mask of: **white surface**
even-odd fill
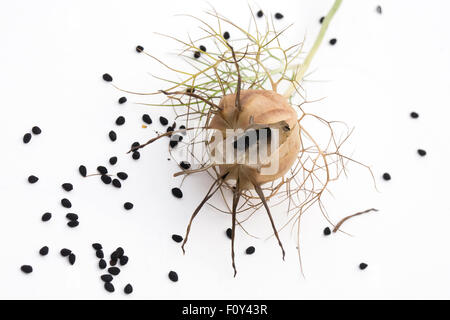
[[[341,120],[357,128],[350,142],[353,157],[373,167],[380,192],[376,192],[367,171],[351,165],[349,178],[331,185],[334,198],[327,197],[327,208],[334,222],[351,213],[373,207],[380,209],[379,213],[362,216],[348,222],[343,227],[355,237],[338,234],[325,238],[321,232],[327,224],[316,208],[304,217],[302,224],[303,261],[306,278],[300,277],[294,239],[287,231],[282,234],[287,254],[285,263],[274,240],[264,240],[270,233],[267,217],[263,214],[247,225],[261,240],[255,240],[240,232],[237,236],[237,278],[232,277],[228,240],[223,233],[230,223],[230,218],[205,207],[195,222],[185,256],[169,236],[173,233],[184,234],[186,223],[207,187],[208,180],[201,176],[190,178],[183,187],[185,198],[174,200],[169,190],[181,181],[170,177],[177,169],[173,161],[167,161],[166,143],[157,144],[143,151],[137,163],[124,154],[133,141],[144,141],[160,127],[156,120],[163,111],[135,105],[141,98],[127,95],[129,102],[121,106],[116,101],[122,94],[103,82],[100,76],[105,72],[112,74],[117,84],[130,89],[154,91],[158,83],[147,74],[159,70],[156,64],[133,50],[138,43],[157,56],[165,58],[178,47],[172,42],[163,40],[152,32],[175,34],[195,30],[197,24],[185,18],[173,17],[177,13],[190,13],[201,16],[209,5],[202,1],[109,1],[1,1],[0,6],[0,76],[2,120],[0,125],[1,149],[0,298],[124,298],[123,286],[130,281],[135,288],[132,298],[160,299],[197,298],[289,298],[450,298],[450,259],[448,254],[450,211],[448,199],[448,186],[450,79],[448,1],[367,1],[345,0],[325,39],[336,37],[339,41],[334,48],[325,43],[314,60],[312,80],[306,86],[310,99],[328,97],[308,107],[328,119]],[[251,7],[285,14],[282,24],[296,23],[289,39],[294,43],[300,41],[306,32],[309,47],[319,28],[317,21],[329,8],[332,1],[261,1],[249,3]],[[91,242],[101,242],[109,253],[118,246],[124,247],[131,260],[115,282],[117,293],[109,294],[103,289]],[[119,155],[119,163],[114,167],[128,172],[130,176],[121,190],[106,187],[96,178],[82,179],[76,170],[83,163],[92,171],[112,155]],[[249,16],[246,2],[236,1],[211,1],[217,10],[233,20],[246,24]],[[66,226],[65,211],[58,202],[66,195],[73,203],[72,211],[79,214],[81,226],[73,230]],[[33,125],[39,125],[44,132],[25,146],[20,139]],[[72,249],[78,256],[76,266],[70,266],[58,253],[63,246]],[[150,113],[155,123],[150,129],[140,129],[143,111]],[[176,270],[181,278],[178,283],[171,283],[166,277],[168,270]],[[23,275],[18,268],[23,264],[33,264],[34,273]],[[69,195],[59,187],[62,182],[72,182],[75,188]],[[53,212],[53,219],[44,225],[39,219],[45,211]],[[106,135],[111,128],[117,131],[119,140],[112,144]],[[37,253],[42,245],[50,246],[50,254],[42,259]],[[126,116],[126,125],[117,128],[113,122],[118,115]],[[41,179],[33,186],[25,181],[29,174],[36,174]],[[128,213],[121,208],[124,201],[132,201],[136,207]],[[257,247],[254,256],[246,256],[243,250],[250,245]],[[416,155],[416,148],[425,148],[429,154],[423,159]],[[379,178],[386,170],[393,178],[388,184]],[[370,265],[363,273],[357,268],[362,260]],[[409,119],[409,113],[414,110],[421,114],[418,120]],[[383,5],[383,15],[374,13],[377,4]],[[278,219],[284,212],[275,212]]]

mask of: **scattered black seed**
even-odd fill
[[[331,231],[329,227],[327,227],[323,230],[323,234],[326,236],[330,235],[331,233]]]
[[[383,179],[387,181],[391,180],[391,175],[388,173],[384,173],[382,177],[383,177]]]
[[[127,173],[123,172],[119,172],[118,174],[117,172],[117,177],[122,180],[126,180],[128,177]]]
[[[125,123],[125,118],[123,116],[119,116],[116,120],[115,124],[116,122],[116,126],[117,125],[121,126],[122,125]]]
[[[284,15],[280,13],[276,13],[275,16],[275,18],[279,20],[280,18],[281,20],[284,16]]]
[[[175,234],[172,235],[172,240],[178,243],[181,243],[179,242],[183,241],[183,237],[179,235]]]
[[[169,143],[169,144],[171,148],[175,148],[178,144],[178,141],[174,140],[171,140]]]
[[[225,31],[223,35],[223,37],[226,41],[227,40],[230,38],[230,35],[228,31]]]
[[[106,175],[102,175],[101,178],[102,181],[106,184],[110,184],[112,182],[112,178],[110,176]]]
[[[376,11],[378,14],[382,14],[382,7],[381,6],[377,6]]]
[[[107,174],[108,172],[107,168],[103,166],[98,166],[97,169],[98,172],[103,175]]]
[[[38,135],[42,133],[42,131],[38,126],[34,126],[32,129],[32,133],[36,135]]]
[[[71,208],[72,206],[71,202],[66,198],[62,198],[64,199],[61,199],[61,203],[63,207],[67,208]]]
[[[23,137],[23,141],[25,144],[29,143],[32,137],[33,136],[29,133],[26,133]]]
[[[67,224],[70,228],[74,228],[78,226],[79,225],[79,221],[75,220],[71,221],[70,220]]]
[[[180,164],[179,164],[182,169],[187,170],[191,167],[190,163],[186,161],[181,161]]]
[[[121,258],[124,254],[124,249],[122,247],[118,247],[115,252],[117,253],[117,258]]]
[[[21,267],[21,271],[27,274],[32,273],[33,271],[33,270],[32,266],[28,265],[22,265]]]
[[[124,208],[127,210],[131,210],[134,206],[133,204],[129,202],[125,202],[124,204]]]
[[[66,213],[66,218],[72,221],[78,220],[78,218],[79,218],[77,214],[73,213],[68,213],[67,215]]]
[[[119,253],[116,251],[114,251],[110,256],[111,260],[117,260],[119,257]]]
[[[104,81],[109,82],[111,82],[113,80],[112,76],[107,73],[105,73],[104,75],[103,73],[103,77],[102,75]]]
[[[246,249],[246,254],[250,255],[254,253],[255,251],[255,247],[251,246]]]
[[[134,151],[132,155],[132,157],[134,160],[138,160],[140,157],[140,153],[138,151]]]
[[[133,291],[133,286],[132,288],[131,284],[127,284],[124,288],[124,293],[127,294],[131,294]]]
[[[114,142],[115,140],[116,142],[117,136],[117,135],[112,129],[109,133],[109,136],[110,140]]]
[[[329,44],[331,45],[335,45],[337,41],[337,39],[335,38],[333,38],[329,40]]]
[[[415,112],[411,112],[410,114],[411,118],[416,119],[419,117],[419,114]]]
[[[44,213],[41,218],[42,221],[45,222],[49,221],[51,219],[52,215],[51,213],[47,212],[48,213]]]
[[[264,14],[262,10],[259,10],[257,13],[257,17],[260,18],[264,16]]]
[[[69,258],[69,263],[72,265],[74,265],[76,260],[76,258],[75,254],[72,253],[70,254],[68,260]]]
[[[110,158],[109,161],[110,165],[115,165],[117,162],[118,158],[115,156],[114,156]]]
[[[143,122],[150,125],[151,123],[152,125],[152,120],[150,116],[147,114],[143,114],[142,117]]]
[[[182,125],[178,128],[181,130],[183,130],[187,128],[183,125]]]
[[[120,180],[116,179],[113,179],[112,182],[113,186],[117,188],[121,188],[121,184]]]
[[[46,256],[49,252],[49,248],[46,246],[42,247],[39,251],[39,254],[42,256]]]
[[[108,267],[108,272],[112,275],[116,276],[120,273],[120,269],[117,267],[110,267],[109,269]]]
[[[204,45],[200,45],[199,49],[203,52],[206,52],[207,50],[205,46]]]
[[[421,149],[418,149],[417,152],[420,156],[425,156],[427,154],[425,150]]]
[[[60,254],[64,257],[70,256],[69,255],[73,252],[70,249],[64,248],[60,250]]]
[[[127,98],[125,97],[121,97],[118,99],[118,103],[121,104],[125,104],[123,103],[127,102]]]
[[[120,265],[123,266],[127,264],[129,260],[128,256],[123,255],[123,256],[119,258]]]
[[[160,116],[159,120],[162,125],[164,126],[168,124],[168,120],[164,117]]]
[[[99,262],[99,268],[103,270],[104,269],[107,267],[107,264],[105,260],[104,259],[100,259]]]
[[[110,266],[115,266],[116,265],[118,260],[116,259],[111,259],[110,262]]]
[[[183,197],[183,193],[182,192],[179,188],[175,187],[176,188],[172,188],[172,191],[171,189],[173,196],[175,196],[177,198],[181,198]]]
[[[73,185],[70,183],[65,183],[61,185],[63,186],[62,187],[65,191],[69,192],[69,191],[73,190]]]
[[[95,250],[99,250],[103,249],[102,245],[99,243],[93,243],[92,246]]]
[[[39,179],[39,178],[33,175],[30,175],[28,178],[28,182],[32,184],[36,183]]]
[[[232,239],[232,230],[233,229],[229,228],[226,230],[226,234],[229,239]]]
[[[325,18],[323,15],[319,20],[319,23],[322,24]]]
[[[139,54],[140,53],[145,49],[141,46],[139,45],[137,47],[136,45],[136,50]]]
[[[112,293],[113,291],[114,293],[115,289],[112,283],[108,282],[107,281],[104,285],[105,290]]]
[[[102,249],[97,249],[96,252],[96,257],[100,259],[103,259],[104,257],[104,251],[103,253]]]
[[[112,282],[113,278],[114,277],[109,274],[105,274],[100,277],[102,281],[104,281],[106,283]]]
[[[178,280],[178,276],[176,272],[174,271],[170,271],[168,275],[169,279],[174,282],[177,282]]]
[[[368,266],[368,264],[364,263],[360,263],[359,268],[362,270],[366,269]]]
[[[200,59],[201,53],[199,51],[195,51],[194,54],[194,58],[198,59],[199,57]]]
[[[135,142],[131,145],[131,149],[132,149],[136,148],[140,146],[140,143],[136,141],[137,142]]]
[[[87,170],[85,166],[84,165],[80,165],[79,168],[79,173],[84,177],[86,177],[87,173]]]

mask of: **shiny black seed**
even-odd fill
[[[112,283],[108,282],[107,281],[104,285],[105,290],[112,293],[113,291],[114,293],[115,289]]]
[[[74,228],[78,226],[79,225],[79,221],[75,220],[71,221],[70,220],[67,224],[70,228]]]
[[[112,276],[109,274],[105,274],[100,277],[102,281],[106,282],[107,283],[112,281],[113,280],[113,276]]]
[[[227,40],[230,38],[230,35],[228,31],[225,31],[223,35],[223,37],[226,41]]]
[[[118,101],[119,104],[123,104],[123,103],[127,102],[127,98],[125,97],[120,97]]]
[[[70,183],[65,183],[61,185],[63,186],[62,187],[65,191],[69,192],[69,191],[73,190],[73,185]]]
[[[173,196],[175,196],[177,198],[181,198],[183,197],[183,193],[182,192],[179,188],[175,187],[176,188],[172,188],[172,191],[171,189]]]
[[[107,73],[104,73],[102,77],[104,81],[109,82],[111,82],[113,80],[112,76]]]
[[[195,51],[194,54],[194,58],[198,59],[199,57],[200,59],[201,53],[199,51]]]
[[[134,142],[131,146],[132,149],[136,148],[140,146],[140,143],[136,141],[137,142]]]
[[[229,239],[232,239],[232,230],[233,229],[229,228],[226,230],[226,234]]]
[[[145,49],[141,46],[139,45],[137,47],[136,45],[136,50],[139,54],[140,53]]]
[[[127,294],[131,294],[133,291],[133,286],[132,288],[131,284],[127,284],[124,288],[124,293]]]
[[[152,120],[150,116],[147,114],[143,114],[142,117],[143,122],[150,125],[151,123],[152,125]]]
[[[177,282],[178,280],[178,276],[176,272],[174,271],[170,271],[168,275],[169,279],[174,282]]]
[[[132,203],[128,202],[126,202],[125,204],[124,202],[124,207],[126,210],[130,210],[132,209],[134,205]]]
[[[76,260],[76,258],[75,254],[72,253],[70,254],[68,260],[69,258],[69,263],[72,265],[74,265]]]
[[[42,256],[46,256],[49,252],[49,248],[46,246],[42,247],[39,251],[39,254]]]
[[[257,13],[257,17],[260,18],[264,16],[264,14],[262,10],[259,10]]]
[[[113,186],[117,188],[121,188],[121,184],[120,180],[116,179],[113,179],[112,182]]]
[[[122,255],[124,256],[120,257],[119,261],[121,266],[123,266],[127,264],[129,260],[128,256]]]
[[[384,173],[382,177],[383,177],[383,179],[387,181],[391,180],[391,175],[388,173]]]
[[[417,152],[420,156],[425,156],[427,154],[425,150],[421,149],[418,149]]]
[[[87,173],[87,170],[85,166],[84,165],[80,165],[79,168],[79,173],[84,177],[86,177]]]
[[[382,7],[381,6],[377,6],[376,11],[378,14],[382,14]]]
[[[335,38],[333,38],[329,40],[329,44],[331,45],[335,45],[337,41],[337,39]]]
[[[164,117],[160,116],[159,120],[162,125],[164,126],[168,124],[168,120]]]
[[[39,178],[33,175],[30,175],[28,178],[28,182],[32,184],[36,183],[39,179]]]
[[[199,49],[204,52],[208,51],[207,50],[205,46],[204,45],[200,45]]]
[[[70,256],[69,255],[73,252],[70,249],[64,248],[60,250],[60,254],[64,257]]]
[[[32,129],[32,133],[36,135],[38,135],[42,133],[42,131],[38,126],[34,126]]]
[[[106,175],[102,175],[101,178],[101,180],[104,182],[102,183],[109,184],[112,182],[112,178],[110,176]]]
[[[360,263],[359,268],[362,270],[366,269],[368,266],[368,264],[364,263]]]
[[[111,259],[110,262],[110,266],[115,266],[116,265],[118,260],[116,259]]]
[[[415,112],[411,112],[410,114],[411,118],[416,119],[419,117],[419,114]]]
[[[178,243],[181,243],[179,242],[183,241],[183,237],[179,235],[175,234],[172,235],[172,240]]]
[[[169,143],[169,144],[171,148],[175,148],[178,144],[178,141],[174,140],[171,140]]]
[[[117,172],[117,177],[122,180],[126,180],[128,177],[128,175],[124,172],[119,172],[118,174]]]
[[[52,215],[51,213],[47,212],[48,213],[44,213],[41,218],[42,221],[45,222],[49,221],[51,219]]]
[[[276,13],[275,16],[276,19],[282,19],[284,17],[283,14],[279,13]]]
[[[331,231],[329,227],[327,227],[323,230],[323,234],[326,236],[330,235],[331,233]]]
[[[25,144],[30,142],[30,141],[32,137],[33,136],[29,133],[26,133],[23,137],[23,141]]]
[[[255,252],[255,248],[252,246],[248,247],[246,250],[246,254],[250,255],[254,253]]]
[[[122,247],[118,247],[115,252],[117,253],[117,258],[121,258],[124,254],[124,249]]]
[[[117,136],[117,135],[112,129],[109,133],[109,136],[110,140],[114,142],[115,140],[116,142]]]
[[[72,206],[71,202],[66,198],[63,198],[61,201],[62,206],[66,208],[71,208]]]
[[[116,251],[114,251],[110,256],[111,260],[117,260],[119,257],[119,253]]]
[[[78,218],[79,218],[77,214],[73,213],[68,213],[67,215],[66,213],[66,218],[72,221],[78,220]]]
[[[32,273],[33,271],[33,270],[32,266],[28,265],[22,265],[21,267],[21,271],[27,274]]]
[[[104,257],[104,251],[103,253],[102,249],[97,249],[96,252],[96,257],[100,259],[103,259]]]
[[[109,161],[110,165],[115,165],[117,162],[118,158],[115,156],[114,156],[110,158]]]
[[[110,267],[109,269],[108,267],[108,272],[112,275],[116,276],[120,273],[120,269],[117,267]]]
[[[107,264],[105,260],[104,259],[100,259],[99,262],[99,268],[103,270],[104,269],[107,267]]]
[[[101,244],[99,243],[93,243],[92,246],[95,250],[101,250],[103,248]]]
[[[132,155],[132,157],[134,160],[138,160],[140,157],[140,153],[138,151],[134,151]]]
[[[180,163],[180,167],[185,170],[188,170],[191,166],[189,162],[185,161],[181,161]]]
[[[103,175],[107,174],[108,172],[107,168],[103,166],[98,166],[97,169],[98,172]]]
[[[124,124],[125,122],[125,118],[123,116],[119,116],[116,120],[116,125],[120,125],[119,126]]]
[[[323,15],[319,20],[319,23],[322,24],[325,18]]]

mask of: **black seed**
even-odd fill
[[[124,203],[124,208],[127,210],[131,210],[134,206],[132,203],[128,202]]]
[[[410,114],[411,118],[416,119],[419,117],[419,114],[415,112],[411,112]]]
[[[95,250],[101,250],[103,248],[101,244],[99,243],[93,243],[92,246]]]
[[[178,141],[174,140],[171,140],[169,143],[169,144],[171,148],[175,148],[178,144]]]
[[[102,281],[105,281],[103,282],[108,283],[112,281],[113,280],[113,276],[112,276],[109,274],[105,274],[100,277]]]
[[[61,201],[62,206],[66,208],[71,208],[72,206],[71,202],[66,198],[63,198]]]
[[[178,276],[176,272],[174,271],[170,271],[168,275],[169,279],[174,282],[177,282],[178,280]]]
[[[223,37],[226,41],[227,40],[230,38],[230,35],[228,31],[225,31],[223,35]]]
[[[139,142],[135,142],[131,145],[131,149],[132,149],[136,148],[140,146],[140,143]]]
[[[120,104],[124,104],[123,103],[127,102],[127,98],[125,97],[121,97],[118,99],[118,103]]]
[[[70,256],[69,255],[73,252],[70,249],[64,248],[60,250],[60,254],[64,257]]]
[[[105,290],[112,293],[113,291],[114,293],[115,289],[112,283],[108,282],[107,281],[104,285]]]
[[[264,16],[264,14],[262,10],[259,10],[257,13],[257,17],[260,18]]]
[[[34,126],[32,129],[32,133],[36,135],[38,135],[42,133],[42,131],[38,126]]]
[[[199,49],[203,52],[206,52],[207,50],[205,46],[204,45],[200,45]]]
[[[323,234],[326,236],[330,235],[331,233],[331,231],[329,227],[327,227],[323,230]]]
[[[113,80],[112,76],[107,73],[104,73],[102,77],[104,81],[109,82],[111,82]]]
[[[125,256],[120,257],[119,261],[121,266],[123,266],[127,264],[129,260],[128,256],[123,255]]]
[[[98,166],[97,169],[98,172],[103,175],[107,174],[108,172],[107,168],[103,166]]]
[[[66,218],[72,221],[78,220],[78,218],[79,218],[77,214],[73,213],[68,213],[67,215],[66,213]]]
[[[425,150],[421,149],[418,149],[417,151],[420,156],[425,156],[427,154]]]
[[[195,51],[194,54],[194,58],[198,59],[199,57],[200,59],[201,53],[199,51]]]
[[[72,265],[74,265],[76,260],[76,258],[75,254],[72,253],[70,254],[68,260],[69,258],[69,263]]]
[[[335,45],[337,41],[337,39],[335,38],[333,38],[329,40],[329,44],[331,45]]]
[[[185,130],[181,133],[184,135],[186,135],[186,130],[185,132],[186,127],[183,125],[182,124],[179,128],[179,130]]]
[[[79,221],[75,220],[71,221],[70,220],[67,224],[70,228],[74,228],[78,226],[79,225]]]
[[[322,24],[325,18],[323,15],[319,20],[319,23]]]
[[[177,198],[181,198],[183,197],[183,193],[182,192],[179,188],[175,187],[176,188],[172,188],[172,191],[171,189],[173,196],[175,196]]]
[[[186,161],[181,161],[180,164],[179,164],[182,169],[187,170],[191,167],[190,163]]]
[[[113,186],[117,188],[121,188],[121,184],[120,180],[116,179],[113,179],[112,182]]]
[[[128,177],[128,175],[124,172],[119,172],[118,174],[117,172],[117,177],[122,180],[126,180]]]
[[[117,136],[117,135],[112,129],[109,133],[109,136],[110,140],[114,142],[115,140],[116,142]]]
[[[368,266],[368,264],[364,263],[360,263],[359,268],[362,270],[366,269]]]
[[[106,175],[102,175],[101,178],[102,181],[106,184],[110,184],[112,182],[112,178],[110,176]]]
[[[388,173],[384,173],[382,177],[383,177],[383,179],[387,181],[391,180],[391,175]]]
[[[119,116],[116,120],[116,125],[120,125],[119,126],[124,124],[125,122],[125,118],[123,116]]]
[[[33,175],[30,175],[28,178],[28,182],[32,184],[36,183],[39,179],[39,178]]]
[[[276,19],[282,19],[284,17],[283,14],[279,13],[276,13],[275,16]]]
[[[116,276],[120,273],[120,269],[117,267],[110,267],[109,269],[108,267],[108,272],[112,275]]]
[[[116,265],[118,260],[116,259],[111,259],[110,262],[110,266],[115,266]]]
[[[147,114],[143,114],[142,117],[143,122],[150,125],[151,123],[152,125],[152,120],[150,116]]]
[[[115,252],[117,253],[117,258],[121,258],[124,254],[124,249],[122,247],[118,247]]]
[[[84,165],[80,165],[79,168],[79,173],[84,177],[86,177],[87,173],[87,170],[85,166]]]
[[[39,254],[42,256],[46,256],[49,252],[49,248],[46,246],[42,247],[39,251]]]
[[[140,153],[138,151],[134,151],[132,155],[132,157],[134,160],[138,160],[140,157]]]
[[[109,161],[110,165],[115,165],[117,162],[118,158],[115,156],[114,156],[110,158]]]
[[[376,11],[378,14],[382,14],[382,7],[381,6],[377,6]]]
[[[73,185],[70,183],[65,183],[61,185],[63,186],[62,187],[65,191],[69,192],[69,191],[73,190]]]
[[[32,273],[33,271],[33,270],[32,266],[28,265],[22,265],[21,267],[21,271],[27,274]]]
[[[195,92],[195,88],[187,88],[186,91],[188,93],[194,93]]]
[[[124,289],[124,293],[127,294],[131,294],[133,291],[133,286],[132,288],[131,284],[127,284]]]
[[[103,259],[104,257],[104,251],[103,253],[102,249],[97,249],[96,252],[96,257],[100,259]]]
[[[175,234],[173,234],[172,237],[173,241],[174,241],[178,243],[181,243],[179,242],[183,241],[183,237],[179,235]]]
[[[160,116],[159,120],[162,125],[164,126],[168,124],[168,120],[164,117]]]
[[[107,267],[107,264],[105,260],[104,259],[100,259],[99,262],[99,268],[103,270],[104,269]]]
[[[32,137],[33,136],[29,133],[26,133],[23,137],[23,141],[25,144],[29,143]]]
[[[255,248],[252,246],[248,247],[246,250],[246,254],[250,255],[254,253],[255,252]]]
[[[117,260],[119,257],[119,253],[116,251],[114,251],[110,256],[111,260]]]
[[[48,213],[44,213],[41,218],[42,221],[45,222],[49,221],[51,219],[52,215],[51,213],[47,212]]]
[[[137,47],[136,45],[136,50],[139,54],[140,53],[145,49],[141,46],[139,45]]]
[[[233,229],[229,228],[226,230],[226,234],[229,239],[232,239],[232,230]]]

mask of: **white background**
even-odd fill
[[[209,6],[203,1],[44,1],[1,1],[0,6],[0,101],[2,116],[0,124],[1,161],[0,188],[0,298],[67,298],[106,299],[125,298],[122,288],[129,281],[136,291],[129,298],[149,299],[210,298],[216,299],[409,298],[450,298],[449,207],[449,170],[450,46],[448,12],[450,8],[448,1],[367,1],[345,0],[324,40],[336,37],[339,42],[333,47],[324,42],[312,65],[311,81],[305,84],[310,99],[327,98],[307,107],[330,120],[342,120],[356,129],[349,145],[354,158],[372,166],[379,191],[375,190],[369,174],[362,167],[350,166],[349,176],[331,186],[334,197],[328,196],[324,202],[333,221],[355,212],[374,207],[381,211],[350,220],[343,226],[353,237],[340,233],[325,238],[321,232],[327,224],[316,207],[302,219],[303,264],[306,277],[300,276],[294,237],[287,229],[282,235],[287,255],[284,263],[274,239],[265,240],[271,233],[264,212],[246,225],[260,239],[254,239],[239,231],[237,237],[237,256],[238,276],[233,279],[230,258],[230,243],[223,233],[230,224],[230,218],[207,207],[199,214],[192,231],[185,257],[170,236],[174,233],[183,235],[187,221],[206,190],[209,181],[204,175],[191,178],[183,185],[184,199],[172,198],[170,188],[181,183],[171,175],[179,169],[173,161],[167,161],[167,143],[161,143],[144,150],[138,162],[124,154],[132,141],[145,141],[161,128],[156,121],[160,114],[172,115],[169,111],[137,105],[143,98],[127,95],[128,103],[119,106],[116,101],[122,94],[100,79],[104,72],[112,74],[117,84],[126,89],[152,91],[160,89],[160,83],[148,75],[162,70],[155,62],[133,50],[139,43],[154,55],[166,59],[175,52],[177,45],[158,36],[154,32],[187,36],[187,32],[198,32],[196,22],[173,15],[187,12],[202,17]],[[282,12],[285,16],[278,26],[296,23],[286,39],[293,43],[301,41],[306,33],[308,49],[319,28],[318,19],[327,12],[333,1],[261,1],[248,3],[254,9],[262,8],[266,13]],[[110,295],[102,287],[91,242],[102,242],[108,254],[118,246],[124,247],[130,261],[115,282],[116,292]],[[112,155],[119,155],[119,162],[111,172],[125,170],[130,176],[121,190],[104,186],[98,178],[82,179],[76,169],[84,163],[91,173]],[[246,26],[250,16],[246,1],[210,1],[220,13]],[[66,227],[65,211],[58,203],[64,195],[70,199],[81,223],[75,230]],[[38,124],[44,131],[27,145],[22,144],[22,135]],[[64,246],[77,253],[78,261],[73,267],[58,252]],[[155,123],[147,129],[141,129],[141,116],[145,111],[151,115]],[[22,264],[33,264],[34,273],[25,276],[19,269]],[[166,277],[169,270],[176,270],[181,278],[176,284]],[[72,182],[75,188],[69,195],[60,188],[62,182]],[[39,219],[45,211],[53,212],[53,220],[44,224]],[[126,117],[126,125],[116,128],[114,121],[119,114]],[[43,258],[37,254],[42,245],[50,246],[50,254]],[[30,185],[25,181],[31,173],[40,177],[38,184]],[[118,140],[112,144],[106,135],[113,128],[118,134]],[[124,201],[132,201],[136,207],[127,213],[122,207]],[[244,252],[249,245],[256,246],[256,254],[247,257]],[[380,178],[385,170],[393,176],[389,183]],[[364,261],[370,265],[365,271],[359,271],[358,264]],[[285,213],[275,209],[276,220],[281,222]],[[418,120],[409,119],[411,110],[421,114]],[[428,151],[423,159],[416,152],[419,147]],[[383,5],[383,15],[375,13],[377,4]]]

